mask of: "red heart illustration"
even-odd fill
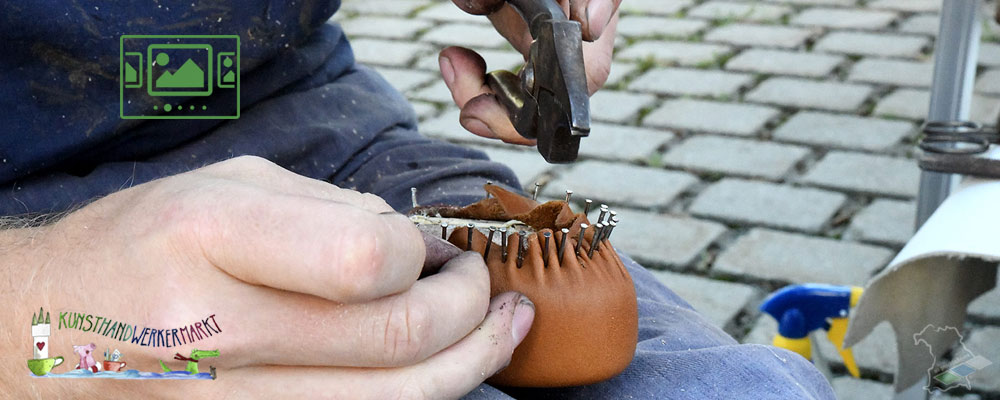
[[[36,345],[40,351],[41,350],[42,350],[45,345],[45,343],[43,342],[37,342]]]

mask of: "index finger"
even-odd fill
[[[424,265],[425,247],[422,235],[406,216],[395,213],[375,213],[349,204],[310,197],[271,192],[254,186],[234,184],[214,192],[199,192],[209,198],[191,205],[193,238],[211,264],[244,282],[313,295],[339,302],[360,302],[404,291],[416,281]],[[202,202],[218,202],[214,207]]]

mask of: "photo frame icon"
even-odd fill
[[[120,71],[119,76],[119,116],[123,119],[239,119],[241,111],[240,89],[240,35],[125,35],[119,36]]]

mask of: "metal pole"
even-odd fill
[[[940,28],[935,48],[935,62],[933,80],[930,95],[930,103],[928,121],[963,121],[969,119],[971,102],[978,57],[980,34],[981,29],[978,17],[980,2],[976,0],[943,0]],[[917,206],[916,228],[920,227],[949,195],[960,177],[956,175],[922,171]]]
[[[975,74],[977,66],[981,29],[978,15],[980,0],[943,0],[940,27],[935,47],[935,61],[933,81],[930,93],[930,101],[928,121],[969,121]],[[960,179],[959,175],[922,171],[917,205],[916,228],[919,228],[948,197]],[[894,400],[927,400],[930,394],[924,389],[928,382],[918,382],[894,395]]]

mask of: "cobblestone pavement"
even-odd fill
[[[558,198],[565,189],[573,189],[578,200],[588,197],[615,207],[623,219],[614,243],[657,272],[660,278],[713,321],[744,342],[770,343],[775,322],[756,310],[764,295],[788,283],[815,282],[862,285],[888,262],[912,234],[919,171],[913,158],[918,126],[927,111],[940,0],[623,0],[615,60],[607,87],[592,98],[593,134],[582,142],[580,163],[548,166],[535,151],[478,138],[459,127],[458,113],[438,72],[437,52],[448,44],[472,47],[482,53],[490,70],[514,68],[523,61],[483,18],[463,14],[448,0],[346,0],[335,18],[351,37],[359,62],[373,66],[412,101],[425,134],[482,149],[492,158],[509,164],[525,185],[544,183],[543,197]],[[832,346],[823,346],[820,352],[834,360],[834,389],[844,398],[888,398],[896,357],[890,330],[884,325],[855,349],[865,380],[847,377]],[[973,304],[964,334],[995,364],[973,376],[972,393],[951,391],[948,395],[989,398],[1000,397],[1000,291],[995,290]],[[992,123],[1000,110],[1000,27],[985,20],[973,119]],[[992,15],[992,4],[984,4],[984,15]]]

